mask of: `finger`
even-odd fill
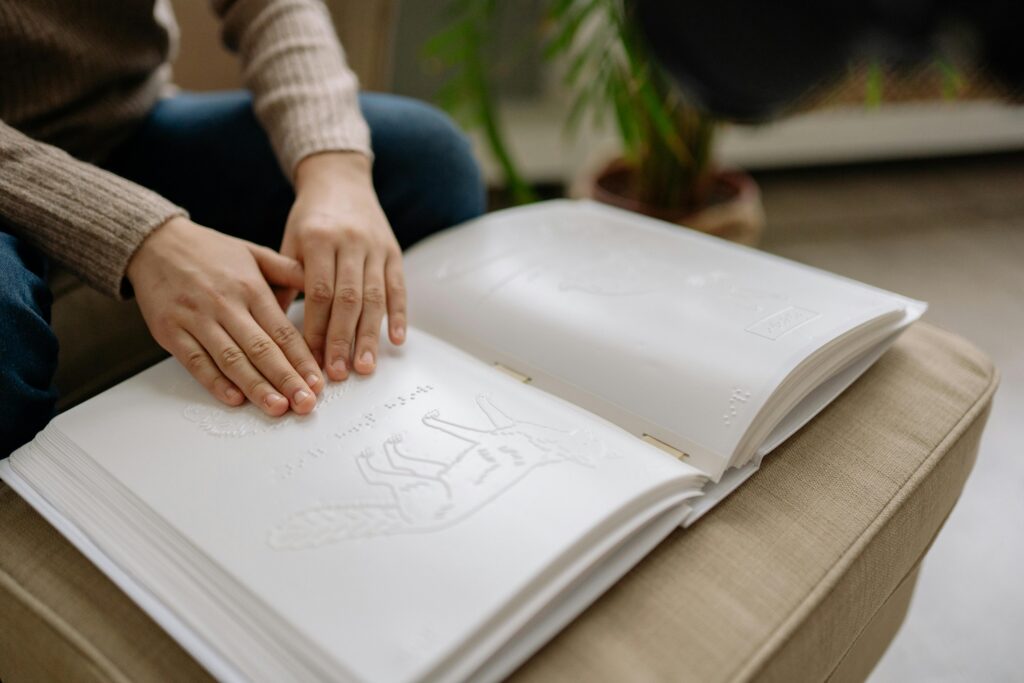
[[[230,406],[237,406],[245,401],[245,397],[231,381],[227,379],[214,362],[209,354],[195,338],[184,330],[180,330],[168,349],[196,380],[206,388],[214,397]]]
[[[386,299],[384,270],[385,262],[381,257],[368,256],[363,275],[362,307],[357,329],[354,358],[355,370],[361,374],[367,374],[373,371],[377,358],[381,325],[384,317]]]
[[[321,248],[314,244],[304,250],[305,278],[305,305],[303,329],[304,338],[319,366],[325,366],[325,345],[328,323],[334,298],[335,270],[335,253],[333,249]],[[329,372],[328,373],[333,379],[340,379]]]
[[[274,288],[274,293],[281,310],[286,312],[294,301],[300,289],[292,288]],[[301,262],[295,241],[292,237],[292,233],[286,229],[279,252],[284,256],[298,260]]]
[[[334,299],[327,328],[325,357],[328,376],[336,380],[344,379],[353,368],[352,353],[354,340],[362,306],[363,293],[362,289],[365,252],[360,250],[354,252],[339,254],[337,266]]]
[[[298,290],[292,289],[274,288],[273,291],[275,299],[280,310],[286,313],[294,302],[298,294]]]
[[[323,378],[318,365],[302,336],[278,307],[268,299],[264,299],[249,306],[254,318],[260,327],[267,331],[270,336],[282,351],[287,360],[303,379],[307,385],[315,394],[319,394],[324,385]]]
[[[288,411],[289,402],[253,365],[241,347],[223,327],[216,323],[211,323],[188,331],[208,352],[220,370],[251,402],[270,416],[279,416]]]
[[[397,345],[402,344],[406,338],[407,315],[407,298],[401,256],[400,252],[388,257],[385,267],[386,294],[389,334],[391,342]]]
[[[305,283],[305,276],[303,266],[298,260],[283,255],[269,248],[247,243],[266,281],[273,286],[296,289],[302,288]]]
[[[288,360],[279,346],[248,312],[229,312],[220,321],[224,329],[239,345],[256,371],[272,384],[275,389],[289,400],[292,410],[303,415],[315,409],[316,399],[313,391],[295,368]]]

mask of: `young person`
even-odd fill
[[[55,3],[42,0],[21,0],[0,5],[0,222],[0,453],[5,455],[32,437],[53,415],[57,343],[49,324],[48,260],[62,263],[98,290],[118,298],[134,295],[153,337],[219,400],[234,406],[249,400],[271,415],[311,412],[326,381],[373,372],[383,318],[393,344],[405,339],[406,309],[400,249],[439,229],[480,214],[485,206],[481,177],[465,139],[443,114],[421,103],[394,96],[357,93],[357,80],[346,64],[327,11],[319,0],[213,0],[226,44],[239,54],[247,92],[172,95],[168,62],[175,49],[176,26],[166,0],[108,0],[102,3]],[[300,289],[305,291],[305,327],[297,331],[281,311]]]

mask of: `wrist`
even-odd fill
[[[313,154],[304,158],[297,164],[294,174],[294,186],[297,194],[321,188],[336,187],[340,184],[350,187],[360,185],[372,190],[372,165],[370,159],[364,153],[354,152],[325,152]]]
[[[160,244],[168,240],[175,240],[180,235],[188,231],[193,225],[189,219],[180,214],[169,219],[150,232],[144,239],[129,261],[125,273],[125,277],[134,284],[149,255],[156,249],[160,249]]]

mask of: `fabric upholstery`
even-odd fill
[[[520,681],[547,680],[570,674],[589,680],[822,680],[828,677],[871,619],[914,568],[959,495],[973,462],[997,378],[986,357],[961,339],[921,323],[907,332],[889,353],[822,414],[766,459],[759,473],[691,529],[677,532],[519,672]]]
[[[871,669],[902,617],[919,561],[955,502],[972,465],[998,376],[985,356],[963,340],[925,324],[917,324],[869,372],[815,420],[776,451],[744,486],[689,530],[678,531],[514,675],[520,681],[579,679],[591,681],[651,680],[696,681],[749,680],[851,680]],[[207,675],[138,608],[9,489],[0,488],[0,667],[0,678],[9,683],[25,680],[202,680]]]

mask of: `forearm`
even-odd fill
[[[292,178],[300,161],[309,155],[330,151],[355,151],[370,156],[369,131],[359,108],[357,78],[347,65],[326,9],[318,0],[213,0],[213,6],[222,18],[225,43],[240,55],[245,84],[253,93],[256,116],[267,131],[282,167],[288,177]]]
[[[96,289],[115,297],[125,297],[124,275],[130,259],[148,234],[174,216],[186,214],[182,209],[153,192],[90,164],[75,159],[58,148],[35,141],[0,121],[0,215],[5,230],[11,230],[47,255],[68,267]]]

